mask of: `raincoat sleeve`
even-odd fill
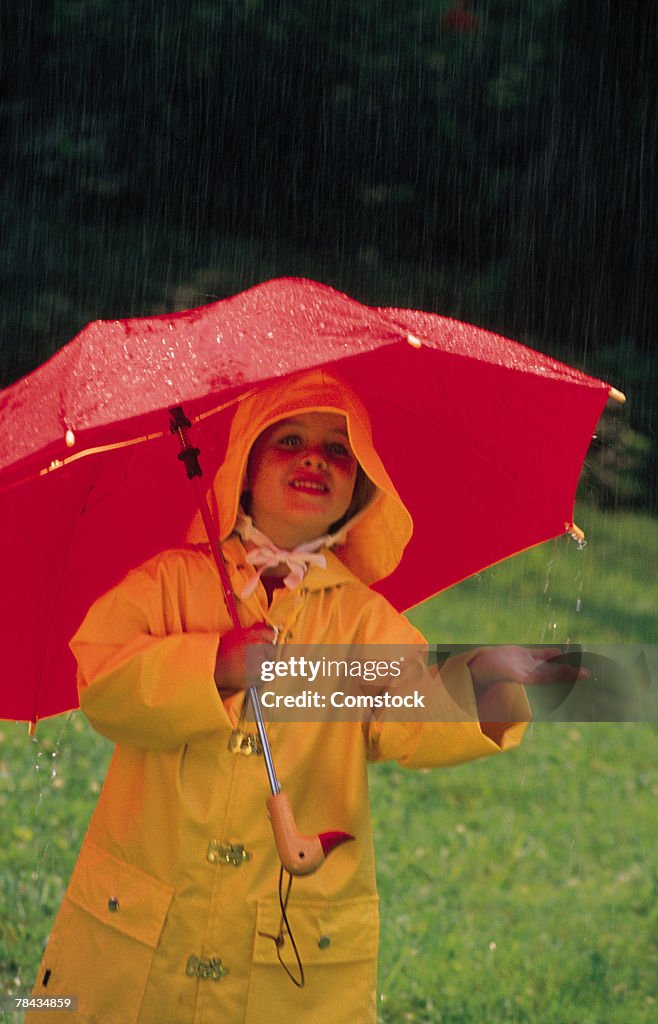
[[[190,586],[189,579],[181,580],[164,561],[153,568],[136,570],[93,605],[71,642],[71,648],[78,662],[78,687],[81,708],[94,728],[114,742],[150,749],[173,749],[199,734],[220,730],[230,731],[232,724],[216,689],[214,672],[220,632],[207,631],[186,621],[186,602]]]
[[[458,764],[518,746],[532,714],[523,687],[511,682],[498,684],[495,701],[496,717],[503,720],[494,722],[480,721],[477,695],[469,667],[478,649],[447,658],[439,672],[425,672],[423,679],[410,683],[428,695],[426,720],[407,722],[387,719],[385,713],[366,727],[368,759],[372,761],[394,760],[411,769]],[[425,638],[402,616],[386,603],[371,609],[367,619],[368,643],[385,636],[386,642],[426,646]]]

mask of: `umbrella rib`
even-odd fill
[[[253,388],[226,402],[211,409],[190,417],[191,423],[198,423],[228,408],[233,404],[238,404],[245,399],[250,397],[256,393],[259,389]]]
[[[40,469],[29,472],[17,479],[0,487],[0,494],[6,493],[28,482],[50,474],[73,463],[89,456],[129,447],[168,436],[169,431],[158,431],[125,440],[84,449],[73,454],[60,459],[54,459],[46,466]],[[190,418],[192,423],[200,422],[218,413],[252,395],[258,389],[254,388],[229,401]]]
[[[6,493],[28,482],[50,474],[69,465],[74,462],[91,455],[133,446],[142,442],[161,438],[167,435],[166,431],[161,431],[123,441],[81,450],[81,451],[61,459],[54,459],[46,467],[30,472],[6,485],[0,487],[0,494]]]

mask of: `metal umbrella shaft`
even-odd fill
[[[269,782],[272,794],[277,796],[282,791],[277,777],[265,724],[263,718],[261,705],[258,691],[256,686],[248,687],[248,696],[251,702],[258,734],[262,749]]]

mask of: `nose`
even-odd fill
[[[307,468],[327,469],[327,464],[326,457],[324,451],[321,447],[308,448],[304,454],[303,463]]]

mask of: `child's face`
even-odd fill
[[[351,502],[357,470],[357,462],[350,448],[344,416],[334,413],[311,412],[293,415],[272,425],[259,436],[250,453],[247,472],[247,481],[251,496],[251,516],[256,526],[265,533],[280,547],[290,548],[322,535],[345,514]]]

